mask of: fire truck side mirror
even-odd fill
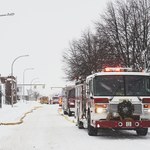
[[[93,94],[94,93],[90,92],[90,99],[93,99]]]
[[[67,96],[67,92],[65,92],[65,96]]]
[[[88,92],[87,90],[86,94],[90,94],[89,90]]]
[[[93,96],[90,96],[90,99],[94,99]]]

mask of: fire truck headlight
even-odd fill
[[[103,108],[96,108],[96,113],[101,113],[105,110]]]
[[[150,104],[144,104],[143,107],[144,105],[144,109],[146,109],[148,113],[149,112],[150,114]]]
[[[76,104],[73,102],[69,102],[69,104],[70,106],[74,106]]]
[[[95,107],[95,112],[98,113],[102,113],[106,111],[107,106],[108,105],[104,104],[99,105],[101,104],[96,104]]]
[[[72,103],[71,101],[70,105],[74,105],[73,101]]]

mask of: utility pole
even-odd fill
[[[19,59],[23,57],[26,57],[30,55],[21,55],[17,57],[13,60],[13,61],[11,65],[11,104],[13,108],[13,104],[14,98],[13,100],[14,94],[14,87],[15,89],[14,85],[14,81],[16,82],[15,78],[14,80],[13,78],[14,78],[13,71],[14,63]]]

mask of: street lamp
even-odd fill
[[[17,60],[22,57],[26,57],[30,55],[22,55],[17,57],[13,60],[13,61],[11,65],[11,81],[12,79],[11,83],[12,81],[11,86],[11,104],[13,108],[13,93],[14,95],[13,90],[13,70],[14,64],[16,61]]]
[[[22,57],[26,57],[30,55],[22,55],[17,57],[13,60],[13,61],[11,65],[11,76],[13,76],[13,67],[16,60]]]
[[[25,81],[25,72],[29,70],[34,70],[34,68],[26,68],[25,70],[24,68],[23,75],[23,91],[22,98],[24,101],[24,96],[25,94],[24,89],[25,89],[24,85]]]

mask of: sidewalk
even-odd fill
[[[4,105],[4,103],[1,109],[0,107],[0,122],[1,126],[3,122],[3,124],[8,123],[12,123],[19,122],[20,120],[25,114],[26,113],[32,110],[36,107],[38,107],[42,106],[39,102],[35,101],[27,101],[23,102],[21,101],[13,105],[13,107],[10,105]]]

